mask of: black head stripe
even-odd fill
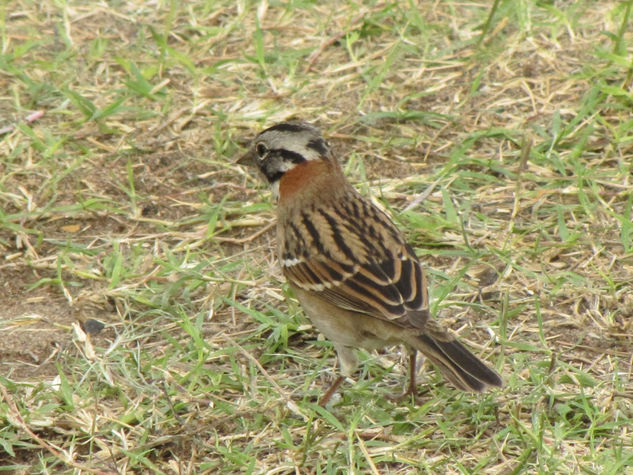
[[[306,130],[306,126],[296,123],[281,123],[273,126],[261,132],[260,135],[270,131],[289,132],[298,132]]]

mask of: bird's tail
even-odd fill
[[[439,331],[430,331],[412,338],[410,344],[417,350],[421,352],[434,364],[439,368],[443,376],[461,390],[472,392],[481,392],[488,386],[502,386],[503,382],[499,374],[485,364],[465,347],[450,335],[441,330]]]

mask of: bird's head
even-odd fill
[[[312,161],[327,161],[331,160],[330,146],[322,136],[318,128],[308,123],[299,121],[290,121],[276,124],[260,132],[253,142],[248,152],[239,159],[237,163],[256,167],[271,185],[278,184],[279,180],[289,171],[301,164]]]

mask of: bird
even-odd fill
[[[277,252],[283,274],[312,324],[333,344],[339,361],[340,373],[318,402],[325,407],[346,378],[352,379],[358,367],[357,348],[373,350],[404,343],[409,351],[409,384],[402,396],[416,395],[416,355],[418,350],[439,369],[440,373],[458,389],[469,392],[482,392],[489,386],[502,387],[502,377],[472,353],[430,315],[427,277],[425,270],[412,247],[389,215],[358,192],[347,179],[330,145],[316,126],[300,120],[291,120],[275,124],[260,132],[237,164],[255,167],[270,186],[277,204]]]

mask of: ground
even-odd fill
[[[633,127],[631,2],[508,2],[290,2],[15,2],[0,7],[0,283],[0,467],[13,473],[211,473],[215,472],[296,473],[633,473],[633,395],[631,346],[633,342]],[[406,354],[401,347],[365,353],[355,381],[346,381],[331,406],[316,405],[323,388],[335,377],[336,361],[331,345],[309,324],[275,262],[274,202],[263,182],[235,162],[259,129],[295,116],[316,123],[331,142],[351,182],[392,214],[429,271],[434,316],[505,377],[504,388],[475,396],[452,389],[426,362],[420,370],[421,399],[394,403],[386,397],[406,385]]]

